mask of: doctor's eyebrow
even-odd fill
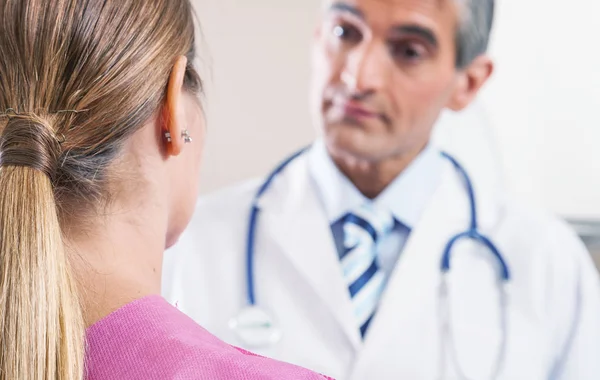
[[[363,12],[359,9],[351,5],[341,2],[337,2],[335,3],[334,3],[329,7],[328,12],[332,12],[349,13],[359,18],[364,20],[364,16]]]
[[[406,35],[410,35],[417,36],[422,38],[429,43],[434,47],[438,47],[438,39],[435,33],[430,29],[419,25],[413,24],[406,25],[402,25],[396,26],[391,29],[394,34]]]

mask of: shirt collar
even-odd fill
[[[438,149],[429,144],[398,177],[378,196],[371,201],[363,195],[337,167],[329,155],[322,140],[317,140],[309,152],[309,169],[327,217],[330,223],[334,223],[351,211],[365,203],[371,202],[377,207],[391,211],[395,219],[411,229],[415,227],[440,181],[443,170],[443,160]]]

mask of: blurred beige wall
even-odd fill
[[[199,47],[200,64],[207,84],[207,98],[208,130],[205,159],[202,174],[202,192],[208,192],[244,179],[264,174],[280,159],[295,149],[309,143],[315,135],[310,120],[308,109],[309,47],[319,0],[193,0],[202,28]]]

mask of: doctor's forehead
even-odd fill
[[[454,26],[458,20],[458,10],[461,4],[468,0],[322,0],[322,11],[327,14],[347,14],[364,20],[368,23],[408,23],[421,21],[424,23],[450,23]]]

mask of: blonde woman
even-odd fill
[[[189,0],[0,0],[0,332],[0,380],[87,379],[316,379],[323,377],[299,368],[257,357],[221,342],[159,297],[162,251],[174,243],[190,219],[197,192],[197,179],[204,135],[203,114],[197,97],[203,86],[191,63],[194,57],[194,24]]]

